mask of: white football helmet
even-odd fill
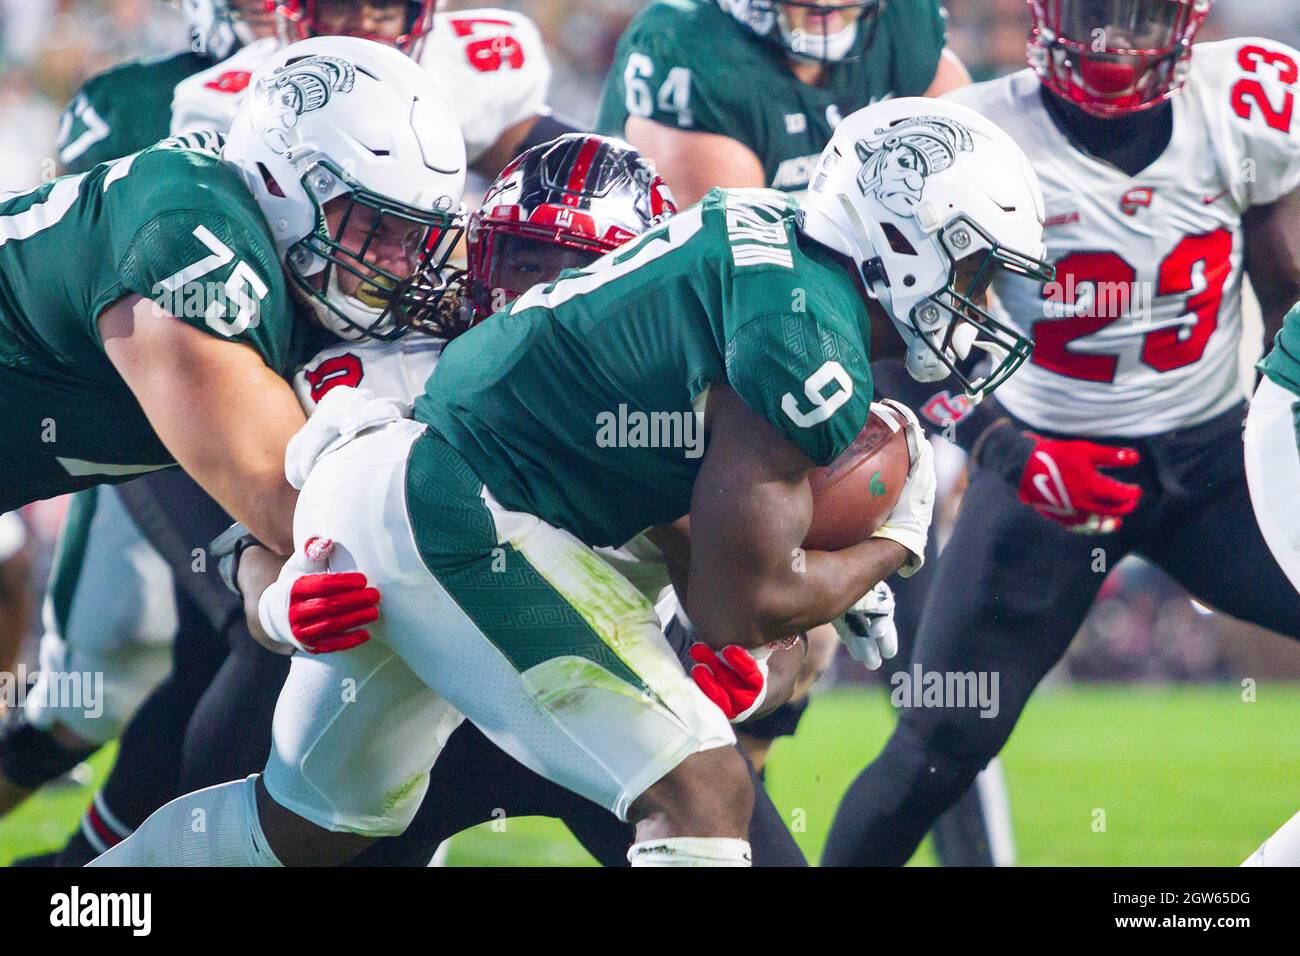
[[[1032,342],[978,305],[996,274],[1006,271],[1042,283],[1054,277],[1042,239],[1044,210],[1038,179],[1023,152],[1003,130],[971,109],[942,99],[902,98],[877,103],[848,116],[839,124],[815,171],[809,193],[802,202],[801,227],[807,236],[855,261],[868,293],[884,306],[908,347],[906,368],[917,381],[936,381],[953,374],[976,401],[1005,381],[1031,353]],[[992,356],[992,370],[974,381],[957,368],[974,347]]]
[[[295,43],[280,50],[254,72],[229,134],[223,157],[238,166],[267,218],[288,276],[325,326],[342,338],[395,338],[407,330],[409,322],[435,309],[447,285],[446,263],[463,230],[464,210],[460,203],[466,176],[466,155],[460,127],[430,73],[394,48],[356,37],[322,36]],[[408,274],[399,274],[376,263],[372,241],[399,234],[414,266]],[[342,198],[348,203],[333,232],[326,218],[326,205]],[[363,237],[349,246],[344,240],[354,213],[367,228]],[[349,284],[361,283],[348,295],[340,283],[340,273],[350,273]]]
[[[242,46],[255,42],[257,37],[252,27],[243,17],[237,3],[230,0],[179,0],[179,5],[190,29],[192,50],[217,61],[226,59]]]

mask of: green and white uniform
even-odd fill
[[[1244,434],[1246,470],[1252,503],[1259,526],[1272,553],[1294,586],[1300,591],[1300,472],[1300,305],[1296,305],[1287,316],[1271,351],[1258,365],[1264,375],[1251,402]]]
[[[352,652],[296,656],[278,711],[265,784],[278,802],[324,827],[373,834],[401,832],[418,806],[442,741],[429,728],[450,729],[462,713],[523,764],[623,816],[641,793],[689,755],[734,740],[727,721],[690,680],[666,642],[649,600],[593,550],[687,513],[704,445],[694,440],[709,387],[724,383],[817,463],[828,463],[853,440],[866,420],[872,393],[865,308],[849,275],[822,250],[796,241],[794,204],[775,191],[714,191],[700,204],[589,267],[537,288],[448,346],[416,407],[416,418],[369,430],[311,460],[294,460],[303,450],[291,444],[289,472],[306,475],[295,517],[295,544],[320,535],[336,542],[330,570],[362,570],[385,597],[374,640]],[[277,605],[303,567],[295,558],[263,602],[263,623],[275,625]],[[353,703],[340,701],[339,683],[367,688]],[[333,415],[327,400],[312,421]]]
[[[807,188],[814,168],[841,117],[888,97],[922,95],[934,78],[945,43],[945,16],[939,0],[892,0],[885,6],[870,50],[865,50],[866,35],[859,37],[853,58],[830,66],[824,86],[803,84],[792,72],[785,52],[746,28],[714,0],[659,0],[636,15],[620,40],[600,104],[596,129],[601,133],[623,137],[628,116],[640,116],[671,128],[727,136],[750,148],[762,162],[767,186],[799,194]]]
[[[271,369],[286,377],[319,346],[323,331],[295,319],[272,237],[257,205],[235,169],[218,158],[219,138],[213,133],[175,140],[0,201],[0,395],[7,412],[0,453],[7,466],[0,487],[0,510],[101,483],[116,482],[175,463],[105,353],[96,322],[105,307],[133,293],[153,300],[184,322],[208,334],[253,347]]]
[[[171,641],[178,621],[170,567],[142,535],[112,487],[96,486],[73,494],[60,535],[43,606],[38,683],[29,694],[28,721],[42,729],[62,724],[90,743],[102,744],[117,737],[140,705],[171,669]],[[58,134],[58,159],[63,172],[78,174],[157,144],[169,135],[175,87],[186,78],[209,68],[211,59],[187,52],[163,58],[128,62],[90,78],[64,110]],[[88,711],[80,702],[56,691],[70,674],[103,675],[101,707]]]
[[[61,119],[57,145],[60,166],[67,172],[82,173],[103,162],[111,161],[154,145],[169,135],[172,115],[172,101],[175,88],[182,80],[211,66],[211,60],[190,51],[158,59],[132,61],[95,76],[85,84],[65,109]]]

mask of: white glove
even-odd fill
[[[885,660],[894,658],[898,650],[898,637],[894,619],[895,602],[892,589],[882,580],[849,609],[835,625],[853,658],[862,663],[870,670],[877,670]]]
[[[288,483],[301,490],[314,464],[330,450],[369,429],[410,417],[411,405],[394,398],[378,398],[368,390],[339,385],[329,391],[320,402],[305,425],[290,440],[286,449],[285,472]]]
[[[933,449],[914,413],[906,405],[887,399],[871,405],[871,410],[887,420],[898,421],[905,430],[911,465],[907,479],[899,500],[882,525],[871,537],[891,539],[907,548],[911,554],[899,572],[902,577],[910,577],[922,568],[929,529],[932,519],[937,484]]]

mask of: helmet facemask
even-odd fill
[[[344,340],[368,338],[392,341],[435,314],[454,276],[450,275],[447,263],[463,231],[463,208],[454,208],[449,201],[433,210],[407,205],[361,187],[324,160],[310,168],[301,183],[316,203],[317,225],[315,231],[291,246],[286,257],[287,271],[297,290],[309,302],[322,324]]]
[[[810,0],[722,0],[722,5],[754,32],[779,46],[788,54],[802,60],[829,64],[858,58],[871,46],[885,0],[862,0],[821,3]]]
[[[1185,82],[1195,38],[1210,8],[1212,0],[1030,0],[1036,22],[1029,41],[1029,59],[1044,84],[1053,92],[1091,114],[1103,117],[1122,115],[1150,108],[1173,97]]]
[[[417,56],[426,36],[433,25],[433,17],[438,4],[435,0],[279,0],[277,7],[281,36],[288,43],[314,36],[329,35],[355,36],[392,46],[413,57]],[[367,21],[357,16],[363,13],[370,15]]]
[[[1033,341],[995,317],[987,308],[987,295],[992,282],[1002,274],[1037,283],[1051,282],[1055,270],[1047,263],[1000,246],[986,231],[968,217],[958,216],[940,230],[940,243],[947,260],[948,274],[945,286],[914,305],[904,321],[893,315],[894,321],[908,346],[907,368],[916,380],[935,381],[951,376],[956,378],[968,396],[977,401],[998,388],[1031,356]],[[988,354],[992,364],[987,374],[973,379],[962,368],[973,349]],[[870,262],[864,268],[864,281],[871,274]]]
[[[575,236],[563,228],[511,221],[490,217],[476,217],[471,226],[472,253],[470,262],[471,296],[476,318],[483,318],[506,307],[534,285],[551,282],[566,269],[584,269],[604,254],[619,246],[617,242]]]

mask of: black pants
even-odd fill
[[[1108,573],[1125,555],[1136,552],[1167,572],[1200,601],[1232,616],[1293,637],[1300,636],[1300,597],[1277,565],[1257,529],[1245,482],[1241,432],[1244,405],[1199,427],[1144,440],[1107,443],[1137,446],[1144,462],[1122,476],[1143,486],[1144,500],[1115,535],[1093,537],[1071,534],[1020,503],[1013,488],[992,473],[975,472],[955,530],[940,559],[910,659],[925,672],[991,674],[998,678],[997,715],[986,718],[977,707],[911,707],[902,709],[898,726],[879,757],[857,778],[850,791],[855,814],[837,813],[823,860],[826,865],[900,865],[909,860],[929,826],[969,787],[976,774],[1002,749],[1036,684],[1065,653]]]

